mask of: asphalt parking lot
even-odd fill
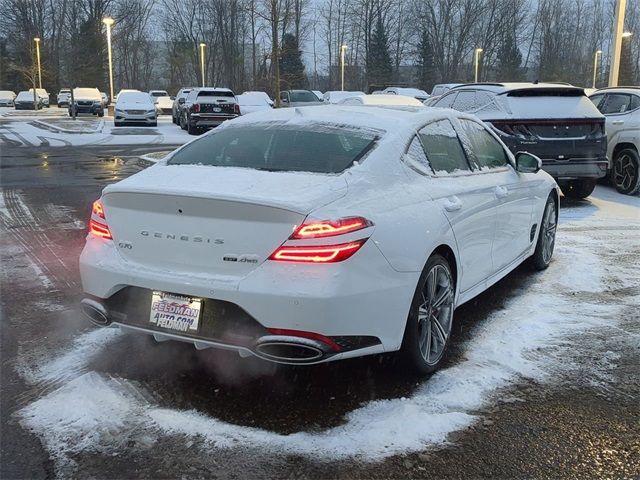
[[[7,142],[0,145],[2,198],[0,202],[2,315],[2,478],[65,477],[121,478],[142,477],[315,478],[498,477],[608,478],[640,476],[640,265],[640,198],[620,195],[606,185],[598,186],[593,196],[583,201],[562,201],[555,258],[549,270],[535,274],[523,266],[456,312],[454,350],[444,371],[420,380],[402,371],[393,355],[352,360],[313,367],[278,367],[224,352],[197,351],[190,345],[154,342],[145,337],[92,327],[77,311],[80,294],[78,258],[84,242],[89,208],[104,187],[150,165],[139,157],[155,150],[167,150],[167,144],[112,145],[83,147],[16,146]]]

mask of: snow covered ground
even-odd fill
[[[72,146],[95,145],[133,145],[144,144],[157,145],[161,144],[180,145],[194,138],[172,123],[170,116],[158,116],[158,127],[114,127],[113,118],[107,116],[100,118],[90,115],[81,115],[75,121],[68,117],[67,110],[54,107],[37,111],[18,111],[3,107],[0,111],[0,146]]]
[[[411,394],[396,398],[367,401],[346,414],[338,426],[283,434],[264,427],[231,423],[201,409],[171,406],[148,385],[131,378],[94,369],[94,361],[128,339],[116,329],[96,329],[80,334],[54,354],[22,356],[16,367],[26,382],[42,392],[16,412],[19,422],[38,436],[54,460],[59,476],[73,475],[76,455],[96,453],[117,455],[133,443],[150,454],[159,441],[172,441],[181,449],[184,445],[202,452],[248,449],[263,455],[299,455],[309,459],[379,461],[385,457],[447,446],[453,433],[481,421],[484,410],[504,399],[506,390],[528,380],[548,385],[561,382],[565,374],[575,368],[582,351],[598,352],[610,361],[594,365],[579,365],[588,372],[615,368],[616,352],[599,351],[603,346],[588,343],[589,334],[619,329],[626,310],[640,306],[640,272],[638,256],[623,257],[637,248],[640,235],[640,197],[625,197],[606,187],[598,187],[594,195],[586,202],[563,202],[554,259],[548,271],[529,275],[523,285],[513,291],[503,308],[492,312],[475,327],[461,348],[461,357],[445,369],[423,381]],[[618,291],[629,292],[613,302],[610,295]],[[637,340],[640,328],[627,333]],[[619,256],[627,261],[611,261]],[[0,209],[6,215],[4,204]]]

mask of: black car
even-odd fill
[[[180,122],[181,128],[186,129],[188,133],[194,135],[217,126],[227,120],[235,118],[240,115],[240,109],[235,96],[233,92],[226,88],[208,88],[204,87],[192,90],[187,97],[183,106]]]
[[[607,172],[607,139],[605,131],[605,119],[585,94],[584,89],[572,86],[548,83],[483,83],[459,86],[442,95],[431,107],[449,108],[474,114],[492,127],[495,132],[514,154],[520,151],[527,151],[541,158],[544,170],[556,179],[565,196],[576,198],[584,198],[590,195],[594,189],[598,178],[604,177]]]
[[[35,100],[33,92],[25,91],[21,91],[14,100],[14,106],[16,110],[38,110],[43,108],[44,104],[41,97],[35,94]]]

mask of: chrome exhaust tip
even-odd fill
[[[259,338],[255,345],[255,351],[261,357],[268,360],[285,363],[309,363],[317,361],[323,358],[328,352],[327,347],[317,341],[300,337],[294,337],[275,335],[270,335]]]
[[[103,304],[95,300],[88,298],[84,298],[86,299],[81,300],[81,309],[84,314],[93,324],[102,327],[110,326],[111,322],[109,318],[108,312]]]

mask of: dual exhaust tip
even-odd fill
[[[258,338],[254,346],[255,353],[261,358],[278,363],[297,364],[313,363],[320,360],[330,353],[330,347],[316,340],[296,336],[276,335],[267,335]],[[101,302],[88,298],[81,300],[81,309],[84,315],[95,325],[101,327],[107,327],[113,323],[105,306]]]

